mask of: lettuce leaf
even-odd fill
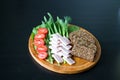
[[[68,28],[68,33],[70,34],[72,32],[80,29],[80,27],[74,25],[70,25]]]

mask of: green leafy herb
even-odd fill
[[[32,32],[31,34],[31,38],[34,39],[35,34]]]
[[[68,33],[71,33],[72,32],[80,29],[80,27],[74,25],[70,25],[68,29]]]
[[[35,26],[32,31],[33,34],[36,34],[37,32],[37,30]]]

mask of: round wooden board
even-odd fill
[[[93,36],[93,38],[95,38],[97,49],[97,51],[95,57],[94,62],[90,62],[86,60],[76,57],[73,57],[73,59],[74,59],[76,63],[72,65],[66,64],[64,64],[58,65],[55,61],[54,64],[51,64],[45,60],[42,60],[37,57],[37,54],[35,50],[34,51],[33,43],[33,39],[30,37],[32,36],[30,36],[28,45],[30,53],[30,54],[37,63],[45,68],[54,72],[60,73],[63,74],[73,74],[83,72],[90,69],[91,68],[99,61],[101,53],[101,47],[98,40],[89,32],[86,30],[80,27],[80,29],[82,29],[89,33],[89,34]]]

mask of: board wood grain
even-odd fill
[[[51,71],[63,74],[71,74],[80,73],[86,71],[90,69],[94,66],[95,66],[95,64],[99,61],[101,54],[101,47],[98,40],[89,32],[86,30],[80,27],[80,29],[83,29],[84,30],[94,38],[96,43],[95,43],[97,47],[97,51],[93,62],[90,62],[86,60],[76,57],[73,56],[73,60],[74,59],[76,63],[72,65],[66,64],[64,64],[58,65],[55,61],[54,64],[51,64],[45,60],[42,60],[38,58],[36,51],[35,52],[33,45],[34,47],[33,43],[33,40],[31,36],[32,35],[30,35],[28,43],[28,47],[30,52],[30,54],[35,61],[41,66],[42,66],[47,69]]]

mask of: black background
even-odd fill
[[[120,27],[120,0],[1,0],[0,3],[0,80],[120,80]],[[36,26],[41,23],[41,20],[43,20],[43,16],[48,12],[50,12],[54,17],[58,16],[62,17],[66,16],[70,16],[72,18],[72,22],[71,23],[82,27],[86,29],[96,36],[96,37],[100,42],[102,49],[102,54],[100,60],[96,66],[88,71],[85,72],[72,75],[64,75],[55,73],[47,70],[39,65],[36,64],[29,54],[28,45],[28,39],[30,35],[31,31],[34,26]]]

